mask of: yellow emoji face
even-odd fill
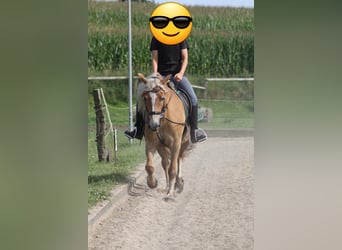
[[[178,3],[174,2],[166,2],[156,7],[152,13],[150,19],[150,30],[154,37],[160,42],[169,45],[173,45],[178,44],[184,41],[189,35],[191,31],[192,27],[192,18],[189,11],[182,5]]]

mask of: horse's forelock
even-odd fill
[[[147,91],[152,91],[154,88],[159,87],[164,91],[166,91],[166,90],[165,86],[161,83],[161,78],[157,75],[152,74],[152,75],[147,78],[147,82],[142,84],[144,84],[144,89],[142,93],[140,94],[142,94]]]

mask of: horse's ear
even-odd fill
[[[138,74],[139,79],[143,81],[145,83],[147,83],[147,80],[143,74],[139,73]]]
[[[155,77],[156,77],[160,80],[161,80],[163,79],[162,75],[158,72],[155,73]]]
[[[170,74],[168,75],[162,80],[161,79],[161,83],[164,85],[167,84],[172,75]]]

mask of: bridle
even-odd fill
[[[148,111],[147,102],[146,104],[146,99],[144,99],[145,101],[145,108],[147,112],[147,113],[149,116],[156,115],[161,115],[159,116],[163,117],[165,112],[166,112],[168,104],[170,102],[171,98],[170,99],[168,103],[166,105],[164,104],[161,110],[161,111],[158,112],[154,111]],[[148,93],[157,93],[162,90],[159,86],[154,87],[152,90],[146,91],[144,93],[144,95]]]
[[[172,94],[171,96],[167,103],[162,106],[161,111],[149,111],[147,106],[146,99],[144,99],[145,103],[145,108],[149,116],[156,115],[160,115],[160,119],[164,119],[172,123],[180,125],[186,125],[186,123],[178,122],[173,121],[164,116],[165,113],[168,107],[168,105],[171,101],[173,96]],[[145,90],[144,95],[148,93],[158,93],[159,91],[163,91],[163,90],[160,86],[156,86],[151,90],[146,91]]]

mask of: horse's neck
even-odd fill
[[[183,104],[181,100],[175,92],[171,89],[168,90],[169,94],[167,105],[166,116],[171,119],[172,118],[184,119],[185,121],[185,114]]]

